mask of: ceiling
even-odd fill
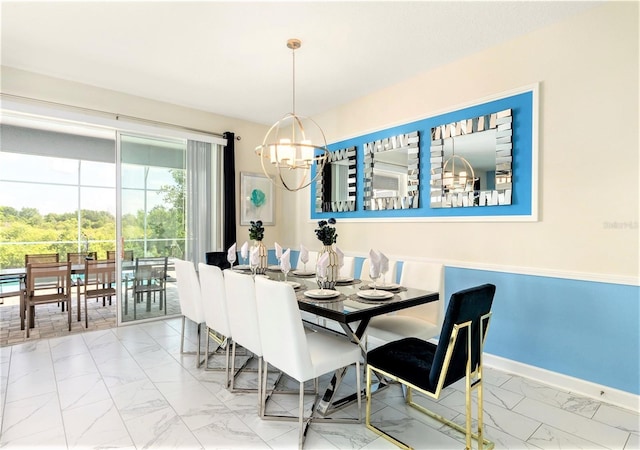
[[[292,53],[286,46],[287,38],[302,39],[302,48],[296,51],[296,113],[312,116],[434,68],[543,27],[595,6],[598,2],[516,1],[473,1],[451,2],[438,1],[274,2],[267,1],[133,2],[112,1],[108,2],[22,2],[1,0],[2,65],[265,124],[271,124],[292,110]]]

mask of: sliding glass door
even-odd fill
[[[186,164],[186,140],[168,139],[119,133],[120,185],[119,195],[120,199],[119,232],[123,265],[124,289],[121,296],[121,322],[162,317],[180,313],[172,262],[173,258],[184,258],[185,252],[186,223],[185,194]]]

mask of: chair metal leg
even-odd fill
[[[483,404],[482,383],[481,372],[474,381],[472,374],[467,375],[465,382],[465,426],[461,426],[454,422],[421,406],[413,401],[413,390],[415,389],[431,398],[439,398],[431,393],[425,392],[414,386],[407,385],[407,394],[405,400],[408,405],[436,420],[456,430],[465,436],[465,449],[472,449],[472,440],[475,440],[479,449],[490,450],[494,448],[495,444],[484,437],[483,430],[483,419],[482,414]],[[384,431],[371,423],[371,414],[372,374],[374,371],[371,366],[367,366],[366,379],[367,384],[366,389],[367,394],[365,420],[366,427],[403,449],[411,449],[412,447]],[[472,420],[472,390],[478,389],[478,433],[473,433],[471,424]],[[383,373],[382,376],[389,376]]]
[[[227,386],[230,392],[237,393],[254,393],[259,391],[260,378],[258,377],[258,386],[257,388],[235,388],[235,377],[240,373],[245,370],[258,372],[258,376],[259,376],[260,371],[260,367],[257,369],[246,368],[247,364],[256,356],[254,355],[250,356],[249,358],[245,360],[243,364],[236,370],[235,362],[236,360],[236,347],[237,343],[233,341],[231,352],[231,367],[229,371],[229,382]],[[260,364],[260,361],[257,362]]]
[[[69,298],[67,302],[68,320],[68,330],[70,333],[71,329],[72,313],[72,305],[71,298],[69,295]]]
[[[185,324],[186,318],[184,315],[182,318],[181,337],[180,354],[184,353],[184,346],[185,328]]]
[[[202,364],[203,362],[200,357],[201,355],[201,332],[202,324],[198,323],[200,324],[197,324],[197,345],[196,356],[197,356],[196,363],[196,367],[199,368]]]
[[[195,352],[184,352],[185,328],[186,318],[184,315],[182,318],[181,334],[181,338],[180,353],[183,354],[196,354],[196,367],[198,368],[206,361],[201,359],[201,334],[202,324],[197,324],[197,347]]]
[[[229,384],[230,356],[230,348],[233,342],[225,337],[219,337],[212,328],[207,327],[205,332],[206,346],[204,360],[205,364],[204,369],[206,371],[216,371],[225,370],[225,387],[228,388]],[[208,363],[209,362],[209,358],[217,354],[220,349],[224,349],[225,353],[225,364],[223,368],[215,367],[210,367]],[[212,353],[210,350],[210,342],[212,338],[218,345]]]
[[[383,437],[397,446],[403,449],[410,450],[411,447],[395,438],[381,429],[371,423],[371,411],[372,389],[372,379],[373,371],[371,366],[367,366],[366,373],[366,401],[365,424],[368,429]],[[411,393],[410,390],[407,394],[407,399],[411,397]]]
[[[26,318],[25,317],[26,323],[25,327],[26,333],[26,337],[29,338],[30,334],[30,319],[31,321],[30,312],[30,305],[27,303],[25,310],[25,314]]]
[[[362,401],[361,378],[360,363],[356,361],[356,380],[358,411],[358,422],[361,423],[362,419]]]
[[[299,386],[299,414],[298,420],[299,430],[299,439],[298,443],[299,449],[302,449],[306,435],[307,426],[304,426],[304,383],[300,381]]]

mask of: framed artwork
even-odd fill
[[[275,225],[274,185],[271,180],[264,175],[260,174],[241,172],[240,183],[240,225],[250,225],[250,221],[262,220],[263,225]]]

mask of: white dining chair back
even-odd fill
[[[352,256],[344,256],[343,261],[343,265],[339,271],[339,277],[344,278],[354,278],[354,272],[355,258]]]
[[[257,310],[259,319],[259,329],[264,357],[269,363],[283,371],[293,378],[299,381],[304,381],[315,378],[315,373],[307,345],[307,336],[304,330],[300,313],[293,288],[288,284],[257,278],[256,287]]]
[[[175,260],[174,263],[179,302],[181,310],[182,317],[181,347],[180,351],[184,354],[185,324],[185,319],[189,319],[197,325],[197,348],[196,353],[197,357],[196,362],[198,368],[202,362],[200,359],[201,343],[200,339],[201,333],[201,324],[205,322],[205,317],[202,303],[199,280],[193,263],[189,261],[179,260]]]
[[[200,291],[200,286],[197,274],[193,263],[189,261],[179,260],[175,260],[174,264],[175,268],[178,297],[182,315],[186,316],[187,318],[196,323],[203,323],[205,320]]]
[[[387,284],[396,282],[397,274],[397,260],[389,260],[389,269],[385,276]],[[363,282],[371,282],[370,273],[370,261],[368,257],[363,261],[359,277]],[[383,280],[382,275],[376,282],[382,284]]]
[[[217,266],[198,263],[198,269],[200,280],[200,289],[207,327],[228,338],[232,337],[231,329],[229,323],[227,305],[225,284],[222,270]]]
[[[401,286],[439,292],[440,296],[439,300],[403,310],[398,311],[398,315],[406,315],[420,318],[429,322],[441,329],[444,317],[444,274],[443,265],[438,263],[411,261],[406,261],[403,263],[400,281]]]
[[[416,261],[404,261],[400,281],[401,286],[439,292],[439,300],[425,304],[401,310],[395,313],[379,316],[372,318],[366,331],[368,345],[371,349],[383,343],[390,342],[408,337],[414,337],[427,340],[439,335],[441,330],[444,316],[444,272],[442,264]]]
[[[251,352],[258,357],[262,357],[262,349],[259,332],[256,299],[255,294],[255,284],[252,276],[228,269],[224,271],[224,281],[227,299],[228,299],[228,309],[229,325],[234,342],[239,344]]]

